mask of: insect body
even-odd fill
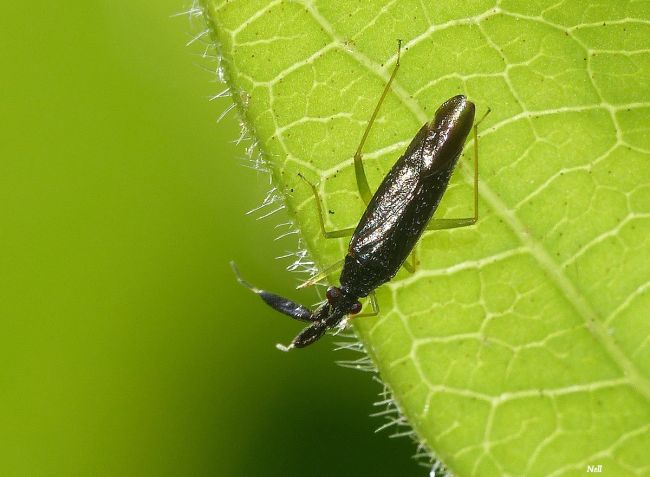
[[[259,295],[269,306],[293,318],[310,324],[286,347],[278,345],[281,349],[302,348],[316,341],[329,329],[339,326],[347,315],[359,314],[362,307],[359,299],[370,295],[375,289],[393,278],[405,262],[423,232],[428,228],[439,229],[471,225],[477,221],[477,180],[475,163],[475,214],[473,218],[457,219],[431,219],[447,187],[450,178],[474,122],[475,106],[462,95],[452,97],[439,107],[432,121],[423,125],[371,198],[361,162],[361,148],[399,64],[399,55],[396,67],[375,110],[355,157],[355,169],[360,191],[367,199],[367,207],[352,235],[347,254],[344,258],[339,287],[330,286],[326,292],[327,300],[314,311],[283,297],[255,288],[241,278],[233,265],[240,282]],[[342,237],[346,231],[326,232],[316,188],[310,184],[316,196],[323,232],[327,237]],[[371,294],[372,309],[377,313],[376,302]],[[477,149],[475,140],[475,161]]]
[[[449,179],[474,121],[475,106],[463,96],[455,96],[444,103],[438,110],[433,121],[424,125],[385,178],[370,202],[352,236],[341,277],[341,289],[346,291],[345,295],[367,296],[371,291],[393,278],[426,228],[447,187]]]

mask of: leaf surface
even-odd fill
[[[352,156],[396,59],[396,38],[404,40],[402,65],[363,151],[370,187],[374,190],[418,129],[445,99],[462,92],[477,104],[479,115],[492,108],[480,131],[480,221],[475,227],[427,233],[418,245],[419,270],[411,275],[404,271],[378,291],[381,315],[354,322],[362,341],[420,439],[458,476],[582,476],[590,465],[602,465],[604,475],[650,475],[650,3],[646,1],[424,1],[207,1],[204,6],[223,60],[226,78],[241,112],[272,165],[272,175],[318,264],[325,267],[344,257],[348,239],[325,240],[320,233],[316,205],[308,187],[296,176],[300,172],[319,185],[330,230],[355,226],[364,208],[355,184]],[[472,215],[471,153],[465,154],[436,216],[461,217]]]

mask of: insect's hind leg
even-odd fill
[[[329,231],[326,229],[322,203],[319,195],[316,186],[306,179],[303,175],[299,173],[299,177],[309,185],[312,190],[315,200],[317,207],[318,214],[321,231],[325,238],[338,238],[347,236],[351,236],[355,229],[356,228],[347,228],[333,231]]]
[[[354,157],[355,174],[359,193],[367,207],[373,195],[370,190],[362,159],[362,149],[373,125],[380,108],[387,94],[399,68],[400,64],[401,40],[398,40],[397,60],[394,68],[373,112],[356,151]]]
[[[478,220],[479,211],[478,204],[479,195],[478,190],[478,127],[480,124],[491,111],[489,108],[479,121],[473,126],[474,152],[474,175],[473,179],[474,199],[474,213],[473,217],[450,219],[432,219],[429,223],[426,229],[427,231],[449,229],[470,226],[475,224]],[[410,256],[410,261],[404,263],[403,268],[413,274],[417,268],[418,263],[416,253],[417,248],[414,248]]]
[[[370,189],[364,167],[362,157],[362,149],[373,125],[381,106],[387,95],[391,85],[396,75],[400,65],[401,47],[401,40],[398,40],[397,57],[395,65],[391,74],[377,103],[362,137],[354,156],[355,175],[359,192],[366,206],[369,205],[373,195]],[[410,273],[414,273],[417,267],[417,260],[415,250],[410,257],[410,262],[405,262],[402,267]]]
[[[373,112],[356,151],[354,157],[355,176],[358,189],[362,199],[367,206],[372,198],[372,193],[369,186],[362,159],[362,149],[373,125],[380,108],[387,94],[400,66],[401,40],[398,40],[397,60],[394,68]],[[318,210],[320,227],[322,233],[325,238],[338,238],[352,235],[355,229],[354,227],[333,231],[327,231],[325,224],[322,202],[319,196],[316,186],[307,180],[302,174],[298,174],[311,188],[315,198]]]
[[[488,107],[488,109],[480,120],[476,122],[473,128],[474,150],[474,175],[473,179],[474,199],[474,217],[451,219],[432,219],[429,224],[426,230],[439,230],[463,227],[473,225],[478,221],[479,211],[478,201],[479,197],[478,184],[479,177],[478,176],[478,127],[480,124],[491,111]]]

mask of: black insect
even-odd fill
[[[413,272],[416,262],[414,255],[410,265],[406,260],[424,231],[428,229],[445,229],[472,225],[478,220],[478,156],[476,124],[474,128],[474,217],[458,219],[431,219],[447,187],[451,175],[474,123],[475,105],[462,95],[452,97],[439,107],[432,121],[424,124],[372,196],[363,167],[361,151],[375,118],[399,67],[399,46],[396,65],[374,111],[354,157],[355,171],[359,191],[367,207],[356,228],[326,232],[323,211],[316,187],[309,183],[316,198],[322,232],[328,238],[341,237],[352,234],[347,254],[343,260],[300,286],[313,285],[343,265],[339,287],[330,286],[326,294],[327,300],[314,311],[288,299],[254,287],[241,278],[233,263],[233,268],[239,281],[258,295],[272,308],[293,318],[310,324],[287,346],[277,345],[284,351],[307,346],[319,339],[328,329],[339,327],[347,316],[359,314],[362,308],[359,299],[369,295],[373,312],[358,316],[377,315],[378,307],[373,291],[393,278],[402,266]]]

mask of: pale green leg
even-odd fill
[[[354,319],[361,317],[367,317],[374,316],[378,315],[380,310],[378,302],[374,291],[369,294],[369,299],[372,311],[358,314],[351,317]]]
[[[474,192],[474,216],[468,218],[446,219],[437,219],[433,218],[429,223],[426,230],[439,230],[463,227],[474,225],[478,220],[479,212],[478,203],[479,195],[478,186],[479,182],[478,171],[478,127],[480,124],[490,112],[489,108],[481,119],[473,126],[474,146],[474,178],[473,182]]]
[[[401,40],[399,41],[397,60],[395,66],[369,121],[360,143],[354,156],[355,175],[358,189],[362,199],[367,206],[372,198],[372,193],[369,186],[362,159],[362,149],[373,125],[377,115],[395,77],[400,65]],[[473,126],[474,142],[474,216],[469,218],[449,219],[432,219],[426,230],[439,230],[463,227],[475,224],[478,219],[478,126],[489,113],[489,108],[482,118]],[[331,231],[326,230],[323,208],[316,186],[299,175],[311,188],[315,198],[317,206],[321,231],[325,238],[339,238],[352,235],[356,227],[354,227]],[[310,286],[324,279],[330,274],[341,268],[343,264],[343,259],[302,284],[298,288]],[[414,273],[417,268],[417,248],[413,249],[409,260],[402,265],[410,273]]]

